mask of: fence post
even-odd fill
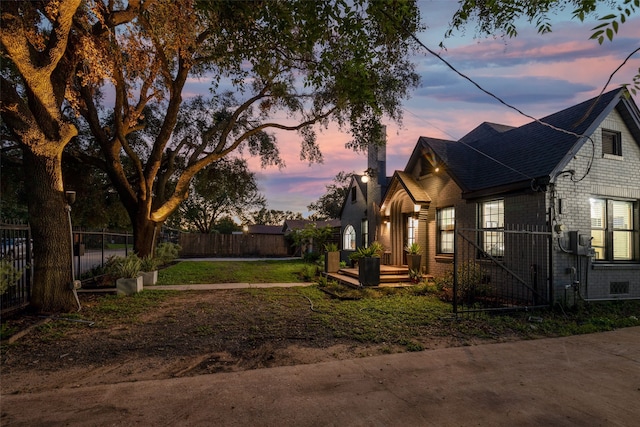
[[[104,263],[105,255],[105,238],[106,232],[105,234],[105,230],[103,227],[101,234],[101,267],[104,268],[105,262]]]

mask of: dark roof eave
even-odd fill
[[[512,193],[521,192],[526,192],[530,191],[533,192],[546,191],[550,180],[550,176],[544,176],[533,179],[515,182],[499,186],[492,187],[475,190],[465,191],[462,192],[462,199],[466,200],[470,200],[495,196],[500,196]]]

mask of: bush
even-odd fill
[[[458,298],[464,300],[468,301],[474,298],[475,296],[486,295],[490,293],[490,288],[484,282],[485,274],[481,266],[477,262],[469,261],[458,266],[457,272],[458,280]],[[453,301],[453,271],[448,271],[442,276],[434,278],[436,288],[440,294],[440,298],[445,301],[449,302]]]
[[[308,282],[312,281],[316,276],[317,274],[317,269],[315,265],[305,265],[302,269],[300,273],[300,276],[303,281]]]
[[[148,272],[150,272],[158,269],[159,264],[159,260],[150,256],[148,256],[141,259],[141,271]]]
[[[133,278],[137,277],[141,270],[142,260],[134,253],[130,253],[127,257],[115,256],[108,257],[105,267],[106,272],[111,276],[118,278]]]
[[[0,295],[4,294],[8,290],[10,286],[14,286],[19,279],[21,278],[22,274],[22,270],[15,268],[10,260],[0,259]]]
[[[157,260],[160,265],[167,264],[178,258],[179,252],[182,248],[177,244],[168,242],[164,242],[157,245],[155,253]]]
[[[310,263],[314,263],[318,261],[322,258],[320,253],[316,252],[308,252],[303,255],[303,260],[306,262]]]

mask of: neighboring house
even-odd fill
[[[331,227],[334,231],[332,237],[328,243],[338,243],[340,236],[341,221],[337,219],[321,221],[305,220],[300,220],[286,219],[281,229],[282,233],[286,236],[294,232],[304,229],[309,226],[313,226],[317,228]],[[296,248],[296,255],[300,255],[304,253],[315,252],[320,252],[324,250],[323,248],[314,247],[311,241],[308,245],[304,245],[304,247]]]
[[[256,224],[252,225],[248,225],[247,229],[247,233],[253,235],[282,235],[284,234],[282,226],[274,225],[269,225]]]
[[[517,285],[533,289],[547,302],[564,299],[568,292],[592,300],[605,299],[640,298],[640,214],[640,114],[637,106],[624,89],[617,89],[590,100],[517,128],[485,122],[458,141],[420,137],[404,171],[395,171],[380,207],[381,221],[390,225],[381,227],[376,234],[377,238],[391,253],[391,264],[405,265],[404,248],[407,243],[416,242],[422,246],[422,268],[424,273],[439,276],[452,269],[454,254],[462,255],[462,246],[453,227],[471,229],[464,243],[473,249],[463,256],[474,263],[492,262],[517,279]],[[516,239],[516,228],[526,230],[524,235],[541,235],[548,244],[530,240],[525,245]],[[485,274],[484,281],[498,280]]]

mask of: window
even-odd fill
[[[602,130],[602,149],[603,155],[606,154],[614,155],[618,156],[622,156],[621,137],[621,133],[619,132],[607,130]]]
[[[352,225],[348,225],[345,229],[344,231],[343,238],[343,249],[348,250],[355,250],[356,248],[356,233],[354,228]]]
[[[491,256],[504,256],[504,200],[492,200],[494,201],[485,202],[480,205],[480,228],[486,230],[481,232],[481,240],[480,244],[482,249]]]
[[[591,234],[592,240],[591,245],[595,252],[595,261],[629,261],[638,259],[637,250],[637,213],[635,203],[630,201],[612,200],[591,198],[590,202],[591,212]]]
[[[437,253],[453,254],[454,250],[454,231],[455,211],[453,207],[447,207],[449,208],[444,208],[437,211],[437,234],[438,232],[437,242],[438,246]]]
[[[369,245],[368,220],[362,220],[361,226],[362,236],[362,246],[364,247],[368,247]]]
[[[351,201],[352,203],[356,202],[357,196],[357,191],[355,186],[354,185],[351,189]]]
[[[418,219],[408,215],[407,220],[407,229],[406,240],[405,245],[410,245],[417,242]]]

